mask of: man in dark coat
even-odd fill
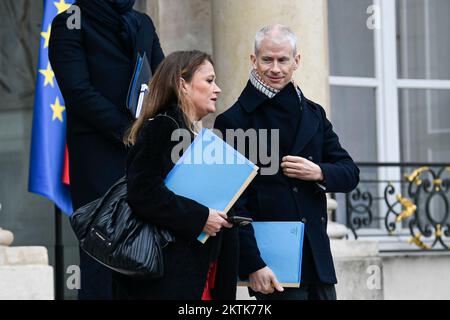
[[[66,11],[54,18],[49,46],[49,58],[66,105],[67,117],[67,141],[68,145],[71,194],[74,210],[102,196],[114,182],[125,174],[126,149],[122,141],[126,129],[131,125],[132,117],[126,106],[126,98],[138,51],[146,51],[153,73],[164,57],[153,23],[149,17],[132,9],[135,0],[80,0],[75,3],[81,10],[81,29],[68,29],[67,22],[70,16]],[[80,250],[81,285],[79,292],[79,299],[112,299],[112,275],[110,270],[95,261]]]
[[[257,163],[261,171],[235,205],[236,215],[252,217],[255,221],[302,221],[305,225],[301,281],[301,287],[297,289],[283,289],[277,281],[276,276],[261,258],[251,225],[240,229],[240,261],[239,272],[241,278],[250,278],[250,293],[260,299],[336,299],[334,284],[337,282],[327,232],[327,209],[326,192],[350,192],[359,182],[359,170],[347,152],[342,148],[322,107],[306,98],[292,80],[292,76],[300,61],[300,57],[296,52],[296,37],[288,27],[276,25],[264,28],[255,37],[255,53],[251,55],[253,67],[249,81],[235,104],[228,110],[216,118],[215,126],[226,137],[226,129],[261,130],[278,130],[279,141],[271,140],[272,134],[263,135],[269,137],[266,143],[271,152],[259,149]],[[269,154],[276,162],[276,172],[269,172],[266,162],[262,161],[261,156]],[[258,137],[258,141],[247,142],[248,147],[265,145],[259,141],[262,137]],[[253,151],[246,149],[245,153],[248,157]]]

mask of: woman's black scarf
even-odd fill
[[[77,3],[82,10],[82,14],[86,15],[91,19],[103,25],[113,32],[119,34],[120,37],[127,51],[132,55],[135,49],[138,31],[140,26],[140,18],[136,11],[132,10],[135,0],[78,0]]]

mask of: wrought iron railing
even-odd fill
[[[450,250],[450,211],[449,207],[450,173],[450,164],[446,163],[358,163],[361,173],[361,179],[357,188],[352,192],[345,195],[345,206],[347,225],[356,239],[364,234],[363,230],[376,230],[387,236],[394,236],[407,230],[410,237],[409,242],[414,244],[419,248],[428,250],[433,249]]]

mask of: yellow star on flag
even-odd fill
[[[58,2],[54,2],[54,4],[57,8],[58,10],[58,14],[59,14],[67,10],[71,5],[72,4],[68,4],[64,1],[66,0],[61,0]]]
[[[53,88],[54,86],[54,76],[55,76],[50,65],[48,62],[47,69],[39,69],[39,71],[43,76],[44,74],[45,79],[44,83],[44,87],[48,84],[50,84]]]
[[[49,24],[49,25],[46,32],[41,32],[40,35],[45,39],[44,48],[47,48],[49,44],[50,35],[51,31],[51,24]]]
[[[58,97],[56,97],[55,103],[50,105],[53,112],[52,121],[54,121],[56,119],[61,120],[59,121],[63,122],[63,113],[65,109],[65,106],[60,105],[60,102]]]

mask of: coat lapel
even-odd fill
[[[249,80],[245,88],[238,99],[247,113],[252,113],[254,110],[265,102],[269,100],[269,97],[268,97],[262,93],[253,86]]]
[[[296,135],[293,146],[291,152],[293,156],[298,156],[307,144],[313,137],[317,131],[319,126],[319,117],[313,109],[308,104],[306,99],[302,94],[302,103],[301,101],[302,109],[302,115],[300,124],[297,130]]]
[[[295,135],[293,146],[292,144],[291,155],[299,155],[302,150],[313,137],[318,130],[320,118],[317,114],[315,109],[310,104],[306,98],[301,93],[301,102],[302,114],[300,123]],[[247,113],[251,113],[258,107],[270,99],[258,90],[248,81],[247,85],[239,98],[239,100]],[[292,104],[292,96],[296,96],[297,94],[296,90],[293,84],[287,84],[289,85],[273,98],[274,102],[280,104],[285,104],[289,105]]]

